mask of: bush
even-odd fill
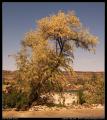
[[[14,92],[15,93],[11,92],[13,93],[7,93],[3,92],[2,99],[3,108],[11,108],[15,107],[16,103],[17,99],[16,101],[17,98],[17,94]]]
[[[21,92],[21,91],[14,89],[16,88],[11,87],[11,91],[6,92],[8,93],[4,92],[2,94],[2,102],[3,106],[1,107],[6,108],[14,108],[15,107],[19,109],[24,107],[24,106],[28,105],[29,101],[29,99],[27,99],[26,94]]]
[[[84,98],[86,102],[86,103],[91,104],[104,104],[104,79],[103,78],[96,75],[93,75],[90,79],[90,80],[85,83],[84,86],[84,90],[85,90],[84,94]]]
[[[81,104],[85,103],[85,101],[84,97],[83,90],[79,90],[79,103]]]
[[[26,109],[25,108],[29,106],[29,99],[26,95],[25,93],[18,93],[16,104],[16,108],[20,109],[22,108]]]

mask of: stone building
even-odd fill
[[[79,97],[78,92],[80,91],[76,90],[69,90],[71,91],[66,91],[62,93],[62,95],[59,93],[55,93],[52,95],[53,97],[54,104],[61,104],[67,106],[74,104],[78,104],[79,102]]]
[[[44,98],[47,97],[48,98],[47,103],[53,103],[57,105],[62,105],[69,106],[73,104],[78,104],[79,102],[79,89],[71,89],[73,90],[70,89],[66,90],[68,89],[64,90],[62,93],[56,92],[52,92],[48,94],[40,96],[43,98],[44,96]]]

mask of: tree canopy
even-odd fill
[[[63,70],[73,73],[73,69],[71,65],[71,62],[73,62],[74,56],[74,48],[82,48],[86,50],[91,51],[95,50],[95,47],[98,42],[98,38],[90,33],[82,24],[79,19],[76,15],[74,11],[70,11],[66,13],[64,11],[60,11],[57,13],[41,19],[37,21],[37,28],[27,33],[26,34],[22,42],[22,47],[18,54],[16,58],[18,70],[18,77],[17,77],[21,83],[23,89],[23,90],[28,92],[28,90],[31,98],[33,92],[33,95],[32,100],[33,100],[37,99],[40,94],[44,92],[48,92],[57,88],[62,91],[64,83],[62,86],[62,80],[66,80],[63,74]]]

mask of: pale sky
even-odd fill
[[[96,49],[96,53],[95,55],[81,49],[77,49],[74,53],[75,58],[74,61],[73,66],[74,70],[81,71],[104,71],[104,53],[105,45],[104,47],[105,40],[104,35],[105,37],[105,3],[101,2],[97,3],[92,2],[80,2],[82,3],[76,2],[55,2],[51,3],[47,2],[48,3],[40,2],[42,3],[36,2],[33,3],[31,2],[5,2],[2,5],[2,10],[3,15],[2,19],[3,23],[3,69],[6,70],[16,70],[15,61],[13,58],[8,57],[8,55],[17,53],[20,48],[20,44],[22,39],[23,39],[25,33],[32,29],[35,29],[36,25],[35,21],[41,18],[57,12],[62,9],[66,12],[70,10],[74,10],[82,23],[87,27],[89,28],[91,33],[99,37],[100,42],[97,46]]]

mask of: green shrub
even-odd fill
[[[81,104],[85,103],[84,94],[83,95],[83,90],[79,90],[79,94],[78,92],[79,96],[79,103]]]
[[[18,94],[16,103],[16,107],[19,108],[19,109],[29,105],[29,99],[26,95],[26,94],[21,92],[21,93]]]
[[[29,99],[27,99],[26,94],[21,92],[21,91],[14,89],[16,88],[11,88],[11,91],[7,92],[9,93],[3,92],[2,95],[2,104],[3,106],[1,107],[6,108],[12,108],[16,107],[17,108],[21,108],[26,105],[28,105],[29,101]]]
[[[15,107],[17,99],[17,94],[15,92],[9,93],[7,93],[3,92],[2,99],[3,108],[8,108],[6,107],[11,108]]]

